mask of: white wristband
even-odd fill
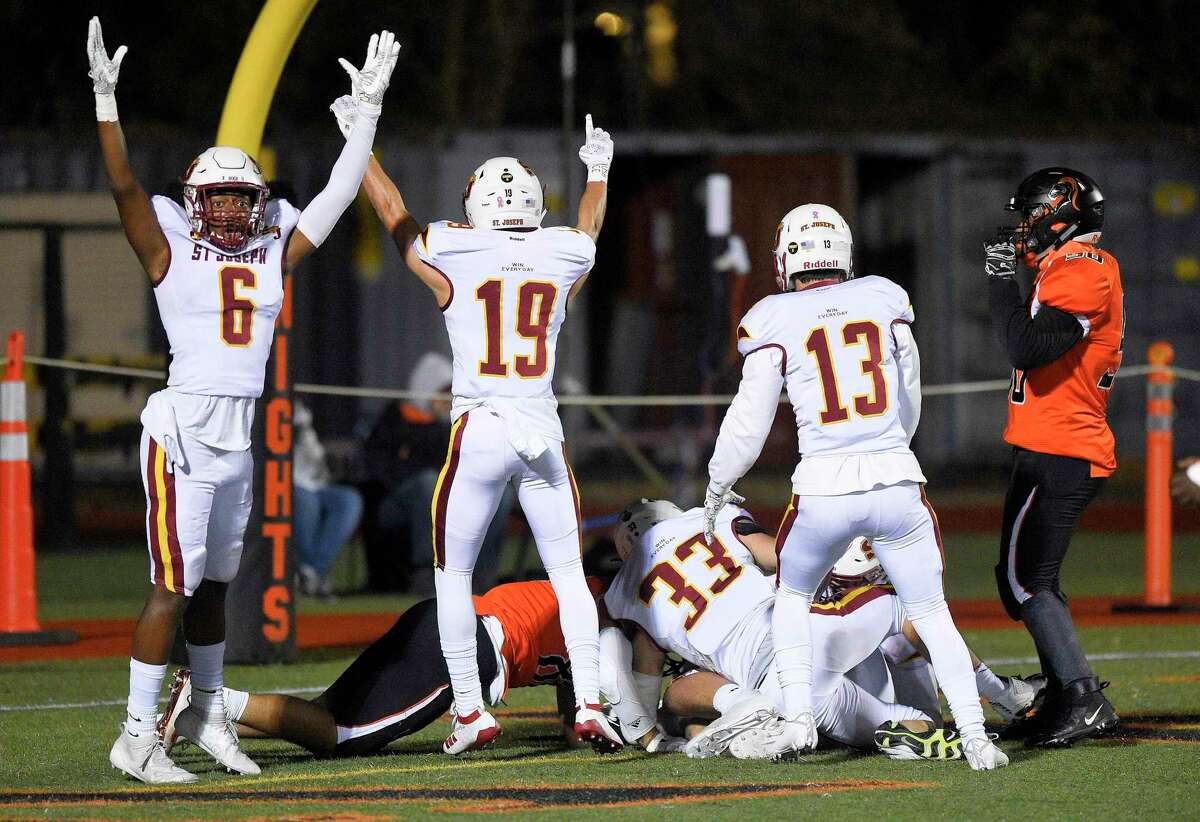
[[[610,166],[606,163],[596,163],[588,166],[587,182],[607,182],[608,179]]]
[[[96,115],[98,121],[103,121],[114,122],[118,121],[118,115],[115,94],[111,92],[107,93],[95,93]]]

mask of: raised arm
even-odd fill
[[[433,292],[439,307],[445,307],[452,295],[451,285],[443,275],[420,259],[413,247],[422,230],[422,226],[409,211],[397,186],[382,168],[373,153],[368,160],[365,174],[362,178],[362,187],[378,217],[393,240],[410,270]],[[354,127],[355,121],[354,101],[350,96],[343,96],[334,102],[331,108],[343,133],[349,137]]]
[[[169,245],[156,217],[151,202],[136,178],[131,167],[117,112],[115,89],[121,64],[127,51],[127,46],[118,47],[111,60],[106,54],[99,17],[93,17],[89,23],[87,50],[95,96],[99,141],[111,189],[126,237],[151,281],[156,284],[161,280],[170,261]]]
[[[385,30],[371,37],[366,59],[361,71],[344,59],[338,60],[351,78],[354,107],[354,123],[341,154],[335,164],[326,187],[310,202],[300,215],[297,227],[288,244],[286,266],[291,270],[325,240],[347,207],[353,202],[367,166],[384,95],[397,60],[400,47],[390,32]]]
[[[612,138],[605,130],[594,127],[591,113],[585,116],[585,144],[579,149],[579,157],[587,168],[587,182],[579,203],[576,229],[586,234],[595,242],[598,238],[606,212],[608,191],[607,181],[614,150]],[[568,298],[573,298],[581,289],[589,275],[583,275],[571,288]]]

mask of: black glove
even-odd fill
[[[985,271],[989,278],[1011,279],[1016,274],[1016,247],[1010,240],[992,243],[985,243]]]

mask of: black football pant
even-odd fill
[[[334,716],[339,738],[335,756],[357,756],[376,752],[393,741],[424,728],[449,710],[453,699],[448,670],[441,651],[435,600],[430,599],[415,604],[402,615],[389,631],[369,646],[325,692],[314,701],[326,707]],[[498,671],[494,646],[481,618],[477,618],[477,660],[485,693]]]
[[[1101,489],[1105,479],[1091,476],[1091,464],[1084,460],[1015,448],[1013,468],[1004,509],[999,562],[995,570],[1001,599],[1011,619],[1024,621],[1037,647],[1043,670],[1055,686],[1093,675],[1079,646],[1060,584],[1060,570],[1080,514]]]

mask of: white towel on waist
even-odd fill
[[[159,391],[150,395],[140,417],[141,422],[152,439],[163,449],[167,463],[167,471],[173,473],[175,465],[186,468],[176,414],[166,391]]]

